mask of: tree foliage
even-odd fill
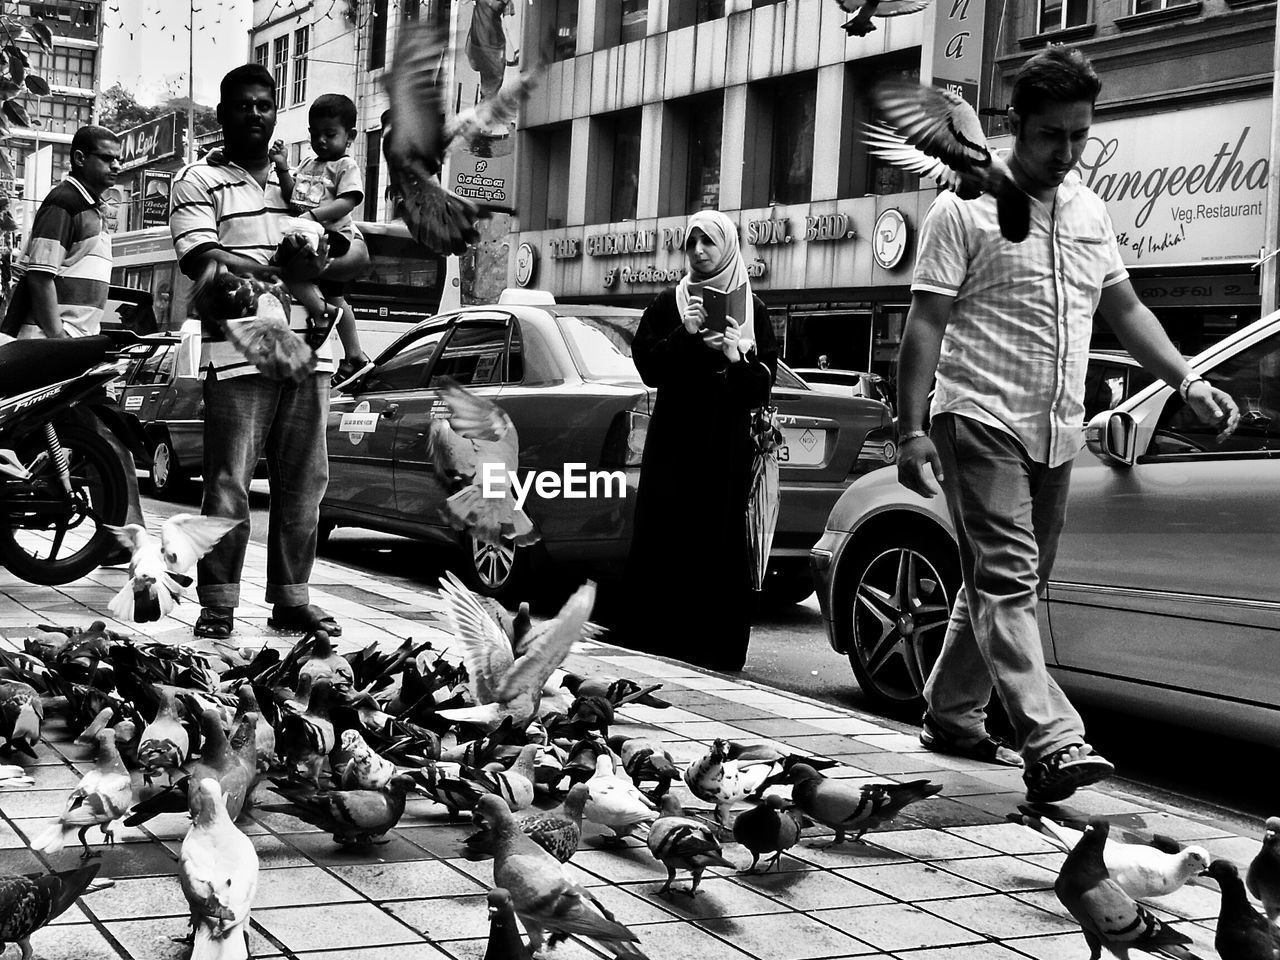
[[[173,112],[186,113],[189,101],[186,97],[171,96],[159,104],[149,105],[140,103],[132,92],[117,82],[98,95],[98,123],[116,132],[121,132]],[[215,110],[197,102],[194,107],[195,132],[197,136],[218,129]]]
[[[30,126],[31,122],[22,106],[16,99],[19,95],[28,92],[44,96],[51,91],[45,79],[30,72],[30,59],[17,43],[19,39],[33,41],[46,51],[52,51],[52,33],[44,23],[36,21],[27,25],[8,15],[0,15],[0,41],[3,45],[0,60],[0,144],[10,136],[10,124]],[[0,149],[0,177],[13,178],[14,171],[6,155]]]

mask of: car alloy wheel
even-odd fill
[[[848,653],[854,672],[867,698],[881,708],[912,713],[922,707],[924,683],[940,651],[958,582],[954,558],[941,556],[939,546],[905,538],[900,543],[863,552],[850,574],[851,591],[846,594],[850,617]]]
[[[515,545],[509,541],[503,541],[498,545],[481,542],[471,537],[470,542],[472,566],[480,586],[486,591],[501,592],[511,579],[517,561]]]
[[[167,438],[163,438],[156,441],[152,451],[150,476],[153,492],[158,496],[164,498],[174,498],[182,485],[183,476],[175,454]]]

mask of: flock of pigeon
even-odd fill
[[[666,708],[655,686],[569,674],[560,668],[578,641],[598,633],[589,620],[596,590],[588,581],[548,621],[533,623],[526,604],[513,615],[447,574],[441,588],[447,626],[462,662],[427,643],[405,642],[389,653],[370,646],[341,655],[321,630],[288,649],[243,649],[211,640],[207,650],[123,636],[96,623],[86,629],[42,627],[21,652],[0,652],[0,751],[34,758],[46,707],[62,709],[77,742],[96,745],[96,760],[54,818],[30,838],[32,850],[55,855],[74,834],[86,866],[48,875],[0,877],[0,947],[15,941],[30,959],[29,937],[92,888],[98,869],[86,835],[95,828],[110,845],[116,820],[135,827],[162,813],[187,813],[191,819],[177,866],[177,880],[190,906],[193,960],[248,958],[246,929],[258,881],[258,858],[251,840],[235,825],[253,809],[290,814],[329,833],[336,845],[380,844],[401,819],[410,794],[434,800],[451,819],[468,810],[479,829],[463,843],[466,856],[494,858],[488,959],[519,960],[572,935],[586,938],[619,958],[645,958],[636,936],[564,869],[581,845],[584,821],[607,828],[600,845],[624,845],[634,834],[668,871],[659,894],[695,896],[705,869],[740,867],[724,851],[731,839],[751,853],[749,872],[773,867],[813,824],[833,831],[832,847],[890,823],[907,805],[938,794],[942,786],[928,781],[861,783],[823,774],[837,762],[787,753],[770,744],[719,740],[682,770],[658,740],[609,733],[618,710],[632,704]],[[1165,838],[1112,837],[1103,818],[1076,825],[1051,818],[1047,808],[1024,807],[1009,815],[1067,853],[1054,889],[1079,925],[1095,960],[1103,947],[1123,959],[1131,949],[1187,956],[1188,937],[1137,902],[1167,895],[1205,874],[1223,891],[1215,944],[1224,960],[1280,960],[1280,818],[1269,819],[1261,849],[1242,881],[1235,865]],[[678,781],[711,809],[686,810],[671,788]],[[2,765],[0,784],[32,784],[22,765]],[[681,870],[691,875],[688,890],[672,888]],[[1245,884],[1267,914],[1252,907]]]

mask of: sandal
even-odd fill
[[[341,628],[333,617],[314,604],[291,606],[274,605],[272,617],[268,619],[267,624],[269,628],[282,631],[312,633],[318,630],[325,630],[331,638],[341,636]]]
[[[1058,749],[1029,765],[1024,775],[1027,801],[1031,803],[1054,803],[1067,799],[1079,788],[1101,781],[1114,774],[1115,766],[1099,755],[1092,753],[1092,748],[1088,744],[1074,743]]]
[[[203,607],[193,629],[195,637],[223,640],[229,639],[234,630],[234,615],[233,608],[225,607]]]
[[[1023,767],[1023,760],[1005,741],[990,735],[971,743],[964,743],[942,730],[926,712],[918,740],[927,749],[933,752],[956,756],[977,761],[1012,767]]]

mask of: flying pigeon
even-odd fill
[[[22,960],[28,960],[33,955],[29,937],[66,911],[86,890],[101,867],[96,862],[72,871],[29,876],[0,876],[0,955],[8,943],[16,943],[21,951]]]
[[[44,711],[42,702],[36,690],[29,684],[14,680],[0,680],[0,738],[8,748],[17,750],[32,758],[36,757],[34,746],[39,740]]]
[[[652,823],[646,842],[652,855],[666,866],[668,873],[667,881],[657,893],[662,894],[670,891],[677,869],[688,869],[692,875],[692,886],[688,892],[690,897],[695,897],[697,888],[707,867],[720,866],[736,869],[736,865],[724,857],[720,842],[709,825],[702,821],[686,817],[678,798],[668,793],[662,800],[661,816]]]
[[[1262,904],[1268,918],[1275,923],[1280,916],[1280,817],[1271,817],[1266,821],[1261,848],[1250,864],[1246,877],[1247,888]]]
[[[496,94],[446,120],[444,113],[444,61],[449,45],[448,33],[430,18],[425,17],[401,27],[391,67],[384,77],[390,103],[383,127],[383,149],[398,196],[397,209],[416,240],[434,254],[460,254],[479,239],[476,221],[489,215],[486,207],[444,188],[439,179],[446,151],[456,141],[469,143],[515,120],[536,79],[536,72],[527,71],[503,85]]]
[[[842,25],[847,34],[855,36],[865,36],[876,29],[871,17],[892,17],[919,12],[929,7],[930,0],[837,0],[839,7],[845,12],[857,15]]]
[[[216,779],[204,778],[193,789],[195,811],[192,824],[181,846],[178,874],[179,883],[191,909],[191,920],[194,930],[191,960],[248,960],[247,930],[251,906],[257,887],[259,871],[258,855],[250,839],[235,826],[227,812],[225,800]]]
[[[565,659],[579,639],[594,604],[596,586],[589,580],[568,599],[556,617],[531,628],[527,652],[518,658],[514,658],[508,640],[470,591],[450,572],[441,585],[451,632],[461,641],[471,695],[477,707],[439,710],[442,718],[477,724],[489,729],[497,727],[506,716],[512,716],[516,725],[523,725],[536,716],[543,686],[550,675]]]
[[[1217,881],[1221,890],[1221,902],[1214,943],[1215,948],[1222,960],[1280,960],[1280,928],[1255,910],[1249,901],[1235,865],[1228,861],[1219,859],[1209,864],[1207,874]]]
[[[856,831],[853,841],[858,842],[868,830],[887,824],[907,805],[935,795],[941,791],[942,785],[923,779],[902,783],[874,783],[854,785],[839,779],[827,779],[807,764],[796,764],[788,774],[793,783],[792,798],[797,808],[808,817],[835,830],[835,838],[830,846],[844,843],[847,832]]]
[[[289,320],[290,298],[283,284],[233,274],[221,265],[212,262],[193,288],[191,300],[208,329],[217,330],[262,374],[271,379],[299,382],[315,371],[317,360],[315,352],[300,335],[291,329]]]
[[[1015,244],[1025,239],[1030,229],[1030,198],[1016,183],[1008,164],[989,148],[977,113],[957,92],[911,82],[885,80],[875,86],[872,95],[874,105],[890,126],[869,125],[864,138],[876,155],[911,172],[936,179],[957,192],[962,199],[972,199],[985,192],[995,195],[1001,234]]]
[[[1201,874],[1208,868],[1210,859],[1207,850],[1197,845],[1182,847],[1176,852],[1170,852],[1149,844],[1126,843],[1110,838],[1104,848],[1104,861],[1109,875],[1129,896],[1138,899],[1167,895],[1179,889],[1191,878]],[[1020,806],[1020,822],[1039,833],[1064,852],[1068,852],[1077,845],[1082,836],[1082,831],[1058,823],[1025,804]]]
[[[762,854],[773,853],[765,868],[766,873],[770,867],[778,866],[782,855],[799,841],[801,834],[801,826],[796,817],[788,810],[786,801],[778,794],[769,794],[763,803],[743,812],[736,817],[733,827],[734,839],[752,853],[753,861],[747,872],[754,873]]]
[[[468,532],[478,542],[496,545],[509,540],[520,546],[535,543],[539,538],[526,512],[516,506],[510,477],[517,471],[519,446],[516,428],[509,415],[493,402],[464,388],[449,378],[440,378],[440,397],[449,408],[449,419],[433,418],[428,426],[427,451],[435,473],[448,496],[441,508],[445,519],[453,528]]]
[[[157,621],[171,613],[192,582],[190,572],[196,564],[221,538],[242,521],[182,513],[166,519],[161,526],[159,539],[138,524],[110,528],[130,553],[129,578],[107,607],[117,619],[142,623]]]
[[[81,859],[86,860],[101,854],[91,851],[85,836],[90,827],[99,826],[107,842],[114,845],[114,834],[110,828],[111,823],[125,814],[133,801],[133,785],[128,771],[121,760],[115,745],[115,731],[108,728],[97,733],[99,748],[94,768],[85,774],[76,788],[68,795],[63,811],[32,839],[31,847],[34,851],[55,854],[64,848],[66,830],[76,830],[83,849]]]
[[[1130,948],[1151,952],[1192,942],[1189,937],[1164,923],[1126,894],[1116,882],[1108,877],[1103,852],[1109,830],[1109,823],[1101,818],[1092,818],[1084,830],[1081,840],[1066,857],[1054,886],[1057,897],[1079,924],[1090,950],[1090,960],[1099,960],[1103,946],[1121,960],[1127,960]]]

